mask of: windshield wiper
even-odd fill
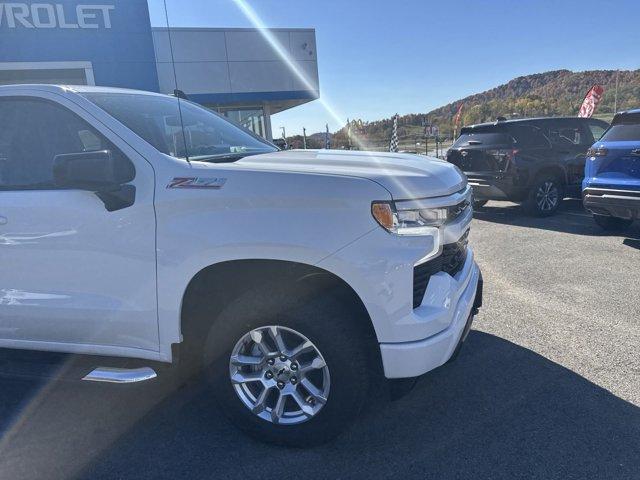
[[[220,163],[231,162],[236,161],[248,156],[256,155],[262,153],[267,153],[267,151],[263,152],[249,152],[237,153],[221,154],[206,156],[198,157],[190,156],[191,161],[199,161],[211,163]]]

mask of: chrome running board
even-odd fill
[[[153,379],[157,377],[157,375],[155,371],[149,367],[145,367],[132,369],[105,367],[98,367],[81,379],[87,381],[117,383],[131,383],[140,382]]]

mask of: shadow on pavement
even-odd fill
[[[72,381],[50,391],[36,409],[24,405],[34,389],[26,384],[7,396],[7,380],[0,381],[3,402],[14,396],[12,403],[1,405],[3,418],[19,412],[20,421],[11,428],[9,443],[2,444],[8,432],[0,433],[0,478],[69,478],[78,475],[85,479],[110,478],[152,479],[167,478],[305,478],[446,478],[637,479],[640,468],[640,409],[567,369],[527,349],[489,334],[472,331],[458,361],[423,377],[411,394],[393,403],[378,401],[347,433],[330,444],[309,450],[294,450],[264,445],[246,438],[220,417],[203,388],[195,383],[179,389],[158,384],[146,386],[91,385],[89,389]],[[24,402],[15,400],[24,394]]]
[[[636,221],[628,230],[617,232],[608,232],[603,230],[595,224],[590,214],[585,211],[580,200],[566,199],[557,214],[550,217],[542,218],[530,216],[518,205],[507,202],[491,202],[474,212],[475,219],[501,224],[541,229],[586,236],[617,236],[628,237],[632,240],[640,240],[640,221]]]
[[[640,250],[640,240],[636,239],[628,238],[626,238],[623,242],[624,245]]]

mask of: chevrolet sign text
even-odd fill
[[[112,28],[111,19],[111,12],[115,9],[115,5],[79,4],[74,8],[65,8],[63,4],[51,3],[34,3],[30,4],[18,2],[0,2],[0,28],[56,29],[96,29],[103,28],[108,29]]]

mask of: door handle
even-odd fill
[[[5,217],[0,215],[0,225],[6,225],[8,223],[8,219]]]

